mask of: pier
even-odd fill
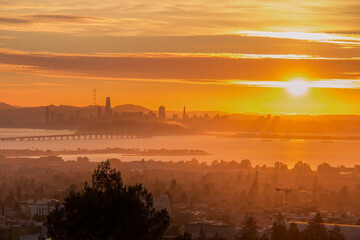
[[[139,134],[115,134],[93,133],[88,133],[86,134],[73,134],[57,135],[53,135],[31,136],[22,136],[12,137],[0,138],[0,141],[41,141],[60,140],[92,140],[113,139],[134,138],[142,138],[151,137]]]

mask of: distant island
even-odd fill
[[[86,149],[68,150],[55,151],[49,150],[40,150],[20,149],[22,150],[14,149],[6,149],[0,150],[0,155],[8,157],[17,157],[40,156],[49,156],[68,155],[107,154],[115,154],[113,153],[122,154],[128,156],[198,156],[211,155],[203,150],[185,149],[147,149],[141,150],[137,148],[107,148],[105,149],[100,149],[90,150]]]
[[[179,123],[157,122],[145,122],[126,120],[115,120],[110,122],[102,122],[88,125],[81,127],[77,130],[75,134],[94,134],[98,133],[107,134],[129,134],[146,136],[177,135],[190,135],[198,133],[195,129],[185,126]]]

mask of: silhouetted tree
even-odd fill
[[[345,240],[345,238],[341,231],[340,227],[336,225],[335,224],[334,228],[328,231],[328,239],[331,240]]]
[[[292,240],[296,240],[300,239],[300,233],[297,227],[297,224],[295,223],[290,223],[289,228],[287,232],[287,239]]]
[[[275,162],[274,167],[275,170],[279,170],[284,171],[288,170],[288,166],[285,164],[281,162]]]
[[[175,239],[176,240],[192,240],[192,237],[190,233],[186,232],[183,233],[185,234],[177,236]]]
[[[287,231],[286,224],[285,226],[284,216],[279,213],[276,217],[274,222],[272,226],[271,233],[271,239],[274,240],[284,240],[286,239]]]
[[[196,240],[207,240],[206,235],[203,228],[200,229],[199,238]]]
[[[243,169],[250,169],[252,168],[252,164],[251,164],[250,160],[246,159],[244,160],[242,160],[240,164],[240,168]]]
[[[259,175],[258,171],[256,171],[253,181],[253,182],[249,190],[249,192],[248,196],[251,201],[255,201],[256,200],[258,196],[259,186]]]
[[[319,212],[317,212],[314,218],[310,221],[308,226],[305,230],[305,233],[308,239],[315,240],[327,240],[327,234],[325,226],[324,226],[322,218]]]
[[[58,205],[54,211],[49,214],[46,224],[48,228],[48,234],[53,240],[78,239],[87,239],[91,240],[100,239],[107,240],[123,239],[127,240],[134,239],[145,240],[160,239],[160,238],[169,225],[169,217],[165,209],[158,211],[153,208],[153,202],[152,197],[142,185],[138,184],[131,186],[124,186],[120,173],[115,169],[111,169],[109,161],[106,161],[99,164],[92,176],[92,186],[89,186],[86,182],[84,190],[77,192],[72,192],[66,197],[62,206]]]
[[[257,224],[255,220],[252,216],[246,215],[242,224],[238,235],[238,239],[241,240],[256,240],[258,237],[257,230],[258,228]]]
[[[174,178],[171,182],[170,188],[171,190],[175,190],[177,186],[177,183],[175,179]]]

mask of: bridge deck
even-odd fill
[[[125,134],[127,133],[119,134],[114,134],[94,133],[90,133],[88,134],[74,134],[56,135],[52,135],[30,136],[24,136],[10,137],[0,138],[0,141],[35,141],[56,140],[77,140],[94,139],[92,140],[101,139],[106,139],[133,138],[140,138],[149,137],[139,134]]]

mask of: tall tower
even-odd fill
[[[95,107],[96,103],[96,88],[94,88],[93,91],[93,96],[92,105],[94,105]]]
[[[112,116],[112,112],[110,100],[110,97],[107,97],[106,100],[105,113],[105,117],[107,118],[111,118]]]
[[[187,120],[187,118],[186,109],[184,105],[183,114],[183,120]]]
[[[158,117],[159,115],[159,120],[163,121],[167,120],[166,119],[165,107],[164,106],[160,106],[159,108],[159,112]]]

